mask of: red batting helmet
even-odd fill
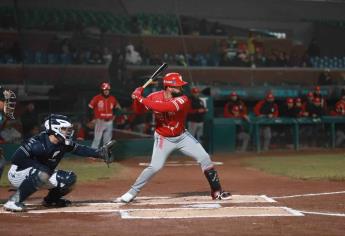
[[[106,82],[103,82],[100,87],[102,91],[103,90],[110,90],[111,88],[110,84]]]
[[[178,73],[172,72],[174,73],[169,73],[165,75],[163,79],[163,83],[166,88],[166,86],[173,87],[180,87],[184,85],[189,84],[187,82],[183,81],[182,76]]]

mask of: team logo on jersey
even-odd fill
[[[97,105],[97,106],[100,110],[104,109],[104,102],[103,101],[99,101]]]
[[[57,157],[60,152],[60,150],[57,151],[56,150],[53,154],[53,156],[48,160],[55,161],[57,161],[55,159],[56,155]]]

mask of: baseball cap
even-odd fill
[[[311,98],[314,97],[313,93],[312,92],[308,92],[307,95],[307,97]]]
[[[287,98],[286,102],[289,104],[293,104],[293,99],[291,98]]]
[[[266,99],[274,99],[274,95],[270,92],[266,94]]]
[[[196,87],[193,87],[191,90],[192,95],[193,94],[197,94],[200,93],[200,89]]]
[[[238,96],[236,92],[235,91],[230,93],[230,97],[233,97]]]

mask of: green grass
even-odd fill
[[[78,183],[88,182],[108,179],[112,177],[117,175],[122,169],[121,165],[117,163],[110,164],[110,168],[107,168],[107,166],[104,162],[100,161],[89,161],[88,159],[78,158],[69,158],[62,160],[57,169],[73,171],[76,173],[78,179]],[[10,166],[7,165],[4,171],[0,182],[0,186],[8,186],[10,185],[7,178],[7,173]]]
[[[345,154],[321,154],[319,155],[311,155],[289,156],[264,157],[262,156],[243,160],[243,164],[263,171],[271,174],[278,175],[286,176],[299,179],[313,179],[322,180],[341,181],[345,181]]]

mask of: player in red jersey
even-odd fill
[[[170,153],[175,150],[179,150],[184,154],[193,157],[200,165],[210,185],[212,199],[223,200],[231,198],[231,194],[222,190],[217,172],[214,167],[209,155],[202,146],[185,128],[185,123],[190,107],[190,102],[187,96],[183,94],[182,86],[187,84],[179,73],[167,73],[163,79],[164,89],[150,94],[146,98],[142,96],[143,91],[142,87],[137,88],[132,94],[132,98],[146,106],[146,108],[153,111],[156,123],[154,138],[154,144],[152,157],[150,165],[143,171],[131,187],[129,191],[117,199],[117,201],[128,203],[133,200],[144,186],[164,165]]]
[[[111,85],[105,82],[100,85],[101,93],[93,97],[88,106],[93,110],[94,116],[93,122],[95,123],[94,132],[94,138],[91,147],[94,148],[99,148],[102,137],[103,139],[103,144],[108,143],[112,138],[113,123],[114,119],[113,110],[122,108],[116,98],[110,94]]]

